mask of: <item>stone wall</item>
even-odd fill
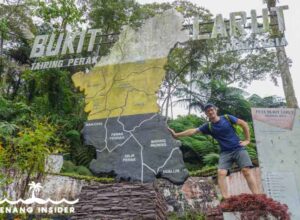
[[[135,219],[139,220],[146,219],[152,219],[161,220],[166,219],[167,208],[163,197],[153,185],[154,184],[141,184],[119,183],[112,184],[96,184],[88,185],[83,187],[80,196],[80,201],[75,206],[75,213],[71,219],[81,219],[88,220],[99,219],[103,220],[122,219]]]
[[[216,207],[220,203],[217,199],[217,194],[215,186],[211,178],[201,177],[189,177],[183,185],[175,185],[166,180],[161,179],[157,179],[156,184],[159,189],[160,193],[163,194],[166,201],[168,205],[168,212],[175,212],[180,215],[184,215],[185,211],[195,211],[205,213],[212,208]]]

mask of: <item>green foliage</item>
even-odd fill
[[[206,155],[205,155],[203,160],[206,165],[209,166],[216,166],[218,163],[219,158],[219,154],[215,153],[210,153]]]
[[[57,128],[53,125],[49,124],[46,120],[38,120],[36,119],[32,121],[32,127],[20,127],[19,131],[15,137],[11,137],[3,136],[6,140],[4,141],[6,142],[2,147],[0,153],[0,163],[2,168],[9,169],[15,169],[21,172],[32,174],[33,173],[43,173],[44,169],[45,159],[50,153],[56,153],[62,151],[62,147],[56,135]]]
[[[89,15],[92,25],[92,27],[99,28],[103,29],[103,34],[119,32],[122,26],[122,25],[131,24],[138,20],[142,19],[136,14],[139,9],[139,5],[133,0],[113,0],[109,1],[101,0],[90,0],[91,7],[92,9]]]
[[[250,110],[251,105],[250,104],[244,96],[244,95],[248,94],[247,93],[241,89],[227,86],[224,82],[218,81],[213,81],[211,82],[212,88],[212,92],[211,97],[208,101],[208,102],[213,103],[217,106],[219,110],[218,111],[220,115],[229,114],[234,115],[239,118],[241,118],[247,121],[251,121],[251,108]]]
[[[79,142],[80,142],[80,133],[76,130],[71,130],[67,132],[66,133],[66,137],[70,140],[71,144],[75,144]]]
[[[87,167],[91,161],[91,160],[95,158],[96,156],[95,148],[92,146],[80,146],[73,150],[71,150],[72,160],[78,165],[86,166]]]
[[[51,175],[65,176],[81,180],[89,181],[89,182],[93,181],[103,183],[112,183],[116,182],[114,178],[108,177],[102,177],[88,176],[80,175],[72,173],[62,173],[58,174],[55,173]]]
[[[31,116],[31,112],[32,112],[31,108],[22,101],[23,102],[14,102],[10,100],[5,99],[4,97],[0,96],[0,135],[5,136],[9,135],[13,135],[20,125],[30,125],[31,123],[30,119],[32,118]]]
[[[265,97],[263,98],[255,94],[254,94],[248,98],[248,100],[251,104],[251,106],[259,108],[273,108],[286,107],[286,104],[284,100],[280,97],[273,95],[275,96],[271,96]]]
[[[189,211],[185,211],[183,216],[179,216],[174,212],[169,213],[167,219],[172,220],[205,220],[205,215],[201,213],[195,211],[187,210]]]
[[[89,169],[84,166],[77,166],[73,163],[70,161],[68,161],[64,160],[64,163],[62,168],[61,173],[67,173],[72,174],[72,173],[74,174],[86,176],[92,176],[92,174],[89,170]]]
[[[208,167],[210,166],[206,167],[205,168],[193,171],[190,171],[189,174],[191,176],[199,176],[203,177],[212,176],[216,176],[217,174],[217,167],[215,166]]]
[[[3,30],[4,35],[2,36],[6,39],[19,38],[21,38],[23,41],[26,34],[25,28],[28,32],[29,31],[34,29],[34,25],[31,17],[29,11],[30,11],[28,7],[27,7],[23,4],[19,4],[18,6],[1,4],[0,11],[1,16],[0,23],[0,32],[2,32]],[[13,35],[9,35],[8,32],[15,34]]]
[[[185,116],[180,116],[175,120],[171,120],[168,125],[177,131],[182,131],[188,128],[193,128],[202,124],[206,121],[204,118],[200,118],[195,115],[189,115]]]
[[[66,133],[67,140],[68,138],[70,145],[70,159],[77,165],[88,166],[90,162],[95,157],[96,151],[95,153],[95,148],[91,146],[85,146],[81,143],[80,134],[77,130],[71,130]]]
[[[81,7],[76,5],[76,1],[72,0],[52,0],[46,3],[45,1],[39,0],[38,1],[34,0],[27,0],[26,4],[31,6],[33,10],[32,11],[34,15],[40,18],[45,22],[52,25],[55,28],[64,31],[66,30],[67,25],[71,25],[72,27],[76,27],[80,23],[84,22],[83,16],[86,9],[86,5],[81,5]]]
[[[218,150],[217,145],[208,140],[211,137],[207,137],[207,140],[201,141],[200,141],[193,137],[184,137],[179,140],[181,140],[183,145],[185,146],[189,146],[191,148],[200,156],[205,157],[203,156],[211,152],[218,152]]]
[[[8,22],[6,18],[1,18],[0,21],[0,28],[1,38],[2,38],[6,39],[7,37],[7,33],[9,29],[8,26]]]
[[[0,132],[1,136],[7,137],[7,136],[11,135],[16,132],[19,128],[17,125],[4,121],[2,122],[0,122]]]
[[[77,165],[73,164],[73,162],[66,160],[64,160],[62,170],[61,168],[61,173],[71,173],[75,172],[76,166]]]
[[[2,95],[0,98],[0,137],[1,145],[3,149],[2,153],[6,155],[15,153],[20,149],[24,157],[24,161],[16,162],[16,156],[11,157],[17,167],[21,166],[32,167],[32,163],[26,164],[29,158],[34,158],[34,154],[35,150],[39,150],[40,161],[31,160],[36,162],[37,166],[31,169],[35,171],[42,169],[41,161],[51,152],[71,151],[73,146],[68,138],[66,133],[72,130],[79,131],[82,127],[87,115],[84,111],[84,94],[77,93],[71,80],[72,71],[55,69],[40,71],[32,71],[25,66],[30,63],[29,55],[32,41],[24,39],[24,31],[20,30],[21,25],[34,33],[41,34],[45,33],[41,28],[41,24],[33,25],[32,16],[37,16],[42,19],[42,26],[48,24],[47,33],[54,28],[58,31],[65,31],[67,26],[73,30],[78,29],[78,25],[82,20],[83,13],[86,13],[86,8],[77,6],[73,0],[57,0],[46,3],[43,1],[30,1],[26,1],[26,7],[21,6],[4,6],[0,8],[1,14],[9,14],[10,19],[6,21],[1,20],[1,31],[8,27],[8,31],[14,35],[9,35],[9,40],[12,40],[15,46],[8,49],[6,55],[9,59],[4,59],[0,68],[4,73],[0,72],[0,90]],[[43,149],[42,145],[43,141],[38,138],[48,138],[49,125],[55,127],[55,141],[52,137]],[[47,125],[46,123],[43,130],[40,126],[36,131],[34,120],[40,120],[47,117]],[[86,165],[91,158],[86,159],[84,153],[79,154],[82,158],[75,163]],[[82,142],[80,139],[76,141],[76,149],[82,148]],[[29,131],[36,135],[36,140],[28,136]],[[87,173],[85,169],[80,167],[81,172]],[[46,61],[44,57],[35,61]],[[20,137],[21,132],[25,132],[24,136]],[[14,62],[9,62],[9,60],[14,60]],[[73,71],[77,71],[74,67]]]
[[[90,169],[88,169],[84,166],[78,166],[76,170],[76,173],[80,174],[78,175],[92,176],[92,173],[88,170]]]

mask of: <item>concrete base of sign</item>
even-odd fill
[[[242,213],[240,212],[224,212],[223,215],[224,220],[239,220],[243,219],[241,217]],[[276,218],[271,215],[270,215],[266,218],[261,217],[260,219],[257,220],[277,220],[277,218]]]

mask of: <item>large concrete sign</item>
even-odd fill
[[[266,194],[274,199],[283,203],[287,204],[292,215],[292,219],[300,219],[300,147],[300,110],[284,108],[280,109],[254,108],[252,111],[258,154],[262,176],[263,187]]]
[[[167,57],[171,49],[179,42],[183,42],[189,40],[189,34],[182,30],[183,16],[174,10],[169,10],[164,13],[147,20],[137,31],[129,27],[124,28],[109,55],[101,59],[89,73],[78,72],[72,78],[74,83],[80,90],[84,91],[86,104],[85,111],[89,113],[88,120],[85,124],[83,131],[85,143],[96,147],[98,159],[91,161],[90,168],[95,174],[114,172],[120,178],[147,182],[152,181],[157,177],[167,178],[175,183],[183,183],[189,174],[185,168],[178,142],[169,133],[164,119],[159,113],[156,94],[165,76],[164,66],[167,61]]]

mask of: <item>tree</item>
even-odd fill
[[[198,41],[189,42],[184,50],[189,50],[192,55],[184,57],[187,61],[181,63],[190,63],[192,71],[189,76],[187,73],[177,86],[173,94],[177,97],[176,103],[187,103],[188,108],[198,108],[199,111],[208,101],[218,101],[218,103],[226,108],[226,105],[232,105],[233,101],[238,100],[243,101],[243,97],[238,98],[239,94],[236,91],[234,100],[224,99],[226,95],[221,98],[221,94],[225,92],[222,88],[232,88],[232,85],[237,83],[243,88],[250,84],[254,80],[265,79],[268,74],[275,83],[278,76],[278,72],[275,66],[277,64],[274,58],[276,55],[272,50],[270,51],[265,49],[259,50],[253,50],[248,52],[242,51],[224,52],[226,53],[220,52],[220,40],[204,40]],[[233,88],[230,93],[227,89],[227,95],[232,94]]]
[[[189,47],[190,43],[189,42],[184,44],[177,44],[171,51],[168,57],[168,62],[165,67],[166,71],[166,76],[160,91],[159,96],[161,103],[161,111],[165,110],[165,115],[167,118],[169,110],[169,105],[172,113],[173,104],[172,99],[175,93],[182,94],[181,90],[186,91],[185,85],[192,89],[194,83],[187,83],[192,81],[195,77],[193,76],[198,72],[196,72],[198,64],[197,65],[197,60],[193,57],[195,53],[194,53],[193,49],[198,49]],[[161,9],[157,4],[146,5],[145,7],[153,9],[154,8],[158,13],[165,10],[170,8],[174,8],[184,16],[185,20],[185,27],[188,27],[188,25],[192,25],[193,17],[199,16],[203,22],[211,20],[212,15],[208,10],[202,7],[196,5],[188,1],[174,1],[173,3],[168,5],[164,4],[161,5]],[[192,100],[191,93],[187,94],[185,98]],[[188,104],[189,113],[191,109]]]
[[[26,0],[26,6],[30,9],[32,16],[36,16],[40,19],[45,23],[49,24],[53,29],[60,32],[67,31],[68,27],[70,32],[79,27],[79,25],[85,21],[84,16],[85,11],[86,12],[87,8],[86,4],[77,5],[75,0],[53,0],[49,1],[35,0]]]
[[[285,103],[283,98],[276,96],[275,95],[262,98],[259,96],[255,94],[254,94],[248,98],[248,100],[250,103],[251,107],[262,108],[273,108],[286,107],[286,103]]]
[[[189,114],[194,106],[200,109],[209,100],[213,100],[218,91],[217,84],[232,87],[232,84],[237,84],[244,89],[255,80],[263,80],[267,77],[271,78],[274,83],[277,84],[277,79],[282,74],[277,67],[279,64],[277,58],[277,53],[276,49],[258,49],[235,51],[228,51],[224,50],[224,40],[217,37],[217,39],[202,40],[189,42],[184,45],[179,45],[171,51],[168,61],[166,79],[161,90],[162,107],[164,107],[165,115],[168,116],[169,104],[172,109],[173,104],[182,104],[188,108]],[[200,30],[204,32],[211,32],[212,28],[212,24],[201,25]],[[195,13],[185,13],[189,10],[184,7],[178,7],[188,16],[191,21]],[[248,41],[255,42],[255,37],[249,33],[243,39]],[[200,17],[200,21],[210,21],[209,12],[205,18]],[[222,105],[226,105],[225,101]]]
[[[278,62],[278,68],[280,69],[282,82],[286,100],[287,104],[287,107],[292,108],[298,108],[298,103],[295,94],[293,84],[293,82],[289,68],[289,60],[286,54],[285,48],[283,47],[276,47],[276,50]],[[277,23],[277,13],[271,10],[272,7],[276,7],[276,0],[267,0],[267,6],[271,15],[271,21],[270,23],[272,27],[272,32],[273,36],[281,36],[284,35],[280,33]]]
[[[77,30],[82,18],[81,17],[84,8],[78,9],[73,1],[62,0],[60,1],[52,1],[48,5],[43,1],[27,1],[28,4],[6,6],[0,7],[0,31],[5,38],[1,38],[5,49],[1,57],[0,76],[0,92],[0,138],[2,151],[0,156],[1,161],[0,165],[5,166],[5,161],[17,170],[28,172],[28,176],[37,172],[42,172],[45,156],[53,150],[46,151],[49,146],[37,138],[48,139],[50,130],[55,137],[55,141],[51,138],[50,142],[55,146],[56,141],[62,144],[59,152],[70,150],[71,147],[66,134],[71,130],[81,130],[83,123],[86,119],[86,114],[84,111],[84,101],[83,94],[77,93],[71,80],[71,70],[66,70],[54,69],[42,71],[31,71],[28,67],[32,61],[29,57],[32,40],[27,38],[23,26],[27,30],[36,34],[41,34],[45,33],[42,27],[46,24],[50,27],[47,33],[54,27],[64,31],[68,28],[72,28],[72,30]],[[40,120],[47,115],[47,123],[42,125],[43,129],[34,123],[33,119]],[[33,23],[32,17],[38,15],[42,21],[41,23]],[[51,130],[50,126],[55,127],[55,132]],[[31,134],[35,135],[35,142],[31,136]],[[41,58],[44,62],[47,58]],[[42,148],[40,143],[44,143]],[[79,141],[78,145],[83,144]],[[11,18],[5,21],[7,17]],[[22,136],[20,131],[24,132]]]
[[[0,61],[0,80],[1,94],[10,99],[14,99],[16,95],[19,91],[21,85],[21,81],[20,77],[26,66],[29,62],[28,56],[26,54],[30,50],[29,41],[28,39],[32,37],[32,32],[35,28],[32,21],[31,17],[29,16],[27,8],[23,5],[1,5],[0,10],[0,50],[1,54]]]

